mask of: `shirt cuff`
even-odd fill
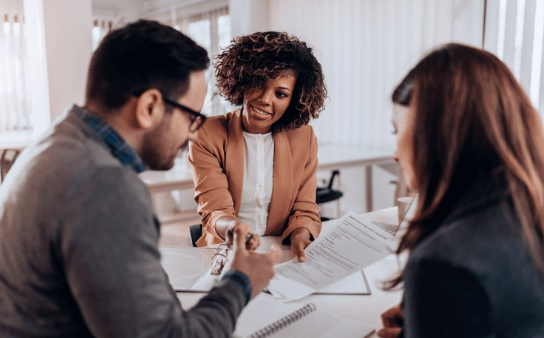
[[[248,277],[243,273],[239,271],[235,270],[230,270],[224,275],[222,279],[225,279],[230,280],[234,282],[241,287],[245,297],[245,304],[247,305],[251,297],[252,291],[252,287]]]

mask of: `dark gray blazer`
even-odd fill
[[[544,277],[533,264],[520,228],[520,224],[514,211],[504,170],[500,168],[486,177],[482,177],[461,202],[440,228],[423,240],[411,253],[405,271],[405,290],[403,304],[405,337],[529,337],[533,338],[544,337]]]

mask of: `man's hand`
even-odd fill
[[[219,235],[224,239],[229,247],[234,243],[234,233],[235,229],[239,228],[242,232],[242,236],[247,239],[252,230],[245,224],[234,217],[229,216],[225,216],[220,218],[216,223],[216,230]],[[253,234],[246,247],[249,250],[256,250],[260,245],[260,239],[258,235]]]
[[[400,304],[393,307],[382,314],[381,316],[384,328],[378,332],[378,336],[388,338],[397,338],[402,330],[403,324],[403,313]]]
[[[250,280],[252,287],[252,298],[259,294],[269,283],[270,279],[274,276],[274,264],[281,259],[282,255],[280,248],[275,245],[272,248],[270,252],[263,254],[258,254],[251,251],[247,250],[245,243],[246,239],[246,233],[243,227],[235,227],[233,231],[234,243],[234,257],[231,265],[231,269],[237,270],[245,274]]]
[[[311,234],[309,230],[305,228],[297,228],[290,234],[291,248],[291,253],[293,258],[298,257],[298,262],[305,262],[306,256],[304,250],[311,242]]]

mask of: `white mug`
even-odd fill
[[[399,226],[400,224],[404,218],[408,209],[414,198],[415,197],[402,197],[397,199],[398,205],[398,218]]]

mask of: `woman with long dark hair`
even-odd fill
[[[544,335],[544,138],[542,121],[525,93],[505,64],[486,51],[458,44],[449,44],[423,58],[398,86],[393,95],[395,105],[393,123],[398,136],[395,157],[405,172],[408,184],[419,193],[416,213],[398,247],[397,254],[409,251],[409,259],[401,275],[389,284],[390,289],[404,282],[403,306],[394,308],[383,315],[385,329],[378,333],[383,337],[394,337],[402,330],[405,337],[536,337]],[[402,325],[392,317],[404,317]]]

